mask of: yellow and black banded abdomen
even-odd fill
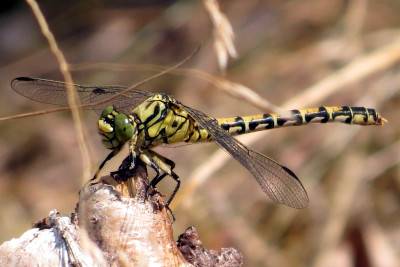
[[[145,147],[152,147],[163,144],[169,144],[181,142],[193,143],[198,142],[211,141],[212,139],[209,133],[205,129],[200,129],[197,122],[172,98],[164,94],[158,94],[144,102],[135,109],[132,115],[137,121],[138,132],[137,145]],[[237,135],[257,131],[289,126],[301,125],[311,123],[326,123],[336,121],[349,124],[366,125],[382,125],[387,121],[380,114],[373,109],[361,107],[350,107],[346,106],[338,107],[322,107],[297,110],[292,110],[283,115],[271,114],[263,114],[251,116],[216,119],[220,127],[233,135]]]
[[[301,125],[311,123],[322,123],[333,122],[335,121],[349,124],[368,125],[383,125],[386,121],[380,114],[373,109],[362,107],[350,107],[346,106],[338,107],[322,107],[297,110],[292,110],[285,114],[280,115],[274,114],[264,114],[251,116],[217,119],[219,126],[234,135],[242,134],[250,132],[289,126]]]

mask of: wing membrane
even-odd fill
[[[67,87],[66,83],[57,81],[35,78],[19,77],[12,80],[11,85],[12,89],[21,95],[35,101],[44,103],[64,106],[68,106],[67,97]],[[90,104],[105,100],[128,88],[120,86],[85,86],[74,84],[74,86],[78,94],[82,104]],[[135,89],[117,97],[118,98],[112,100],[112,104],[121,112],[129,114],[137,106],[153,95],[153,93],[143,91]],[[112,105],[109,103],[104,103],[90,108],[101,112],[106,106]]]
[[[211,118],[199,111],[180,104],[199,124],[203,128],[207,130],[214,139],[217,144],[225,150],[252,173],[262,189],[270,198],[279,203],[295,208],[305,208],[308,204],[308,196],[303,186],[300,181],[292,171],[269,158],[247,147],[221,128],[219,126],[216,120]]]
[[[272,199],[277,202],[296,208],[305,208],[308,204],[308,197],[306,192],[300,181],[292,171],[269,158],[249,148],[234,138],[227,132],[220,128],[216,120],[211,118],[199,111],[178,103],[183,108],[198,122],[201,127],[207,130],[214,139],[217,144],[225,150],[253,174],[263,191]],[[10,83],[13,90],[22,95],[28,98],[39,102],[64,106],[68,106],[66,88],[66,83],[44,79],[21,77],[15,79]],[[74,84],[76,90],[82,104],[91,104],[106,100],[126,89],[126,87],[116,86],[85,86]],[[132,110],[154,94],[149,92],[138,90],[132,90],[112,100],[112,104],[121,112],[129,114]],[[105,103],[90,108],[98,111],[102,110],[111,103]]]

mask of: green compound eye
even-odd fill
[[[134,130],[132,125],[128,118],[125,114],[119,114],[115,116],[115,130],[117,139],[121,142],[124,143],[128,141],[132,138]]]
[[[101,118],[105,118],[109,115],[114,111],[114,107],[112,106],[108,106],[102,111],[101,115]]]

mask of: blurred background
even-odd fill
[[[185,66],[249,87],[269,101],[286,109],[304,108],[323,105],[365,106],[376,109],[390,122],[382,127],[365,127],[334,124],[294,127],[247,135],[242,141],[291,169],[303,182],[310,199],[309,208],[297,210],[272,202],[262,191],[250,173],[213,144],[203,144],[157,149],[159,153],[173,160],[183,184],[172,206],[177,220],[173,226],[176,237],[190,226],[195,226],[206,248],[235,247],[243,253],[245,266],[399,266],[400,240],[400,181],[399,177],[400,143],[399,95],[400,83],[400,1],[332,0],[286,1],[219,1],[220,9],[231,25],[235,35],[236,59],[231,58],[225,71],[220,70],[214,45],[218,28],[213,23],[203,1],[64,1],[42,0],[40,6],[54,35],[71,66],[75,83],[97,85],[106,84],[131,85],[158,72],[157,66],[172,66],[185,58],[201,45],[201,49]],[[74,212],[81,183],[82,165],[72,120],[69,112],[64,112],[0,122],[0,243],[19,236],[55,208],[65,215]],[[10,87],[10,81],[18,75],[62,80],[59,67],[30,9],[24,1],[1,1],[0,26],[0,117],[53,108],[18,95]],[[187,105],[203,111],[211,117],[227,117],[265,112],[250,103],[226,94],[211,83],[195,75],[171,73],[143,85],[140,89],[168,93]],[[84,115],[94,153],[94,167],[98,166],[109,152],[101,144],[96,127],[98,115],[89,109]],[[175,184],[172,179],[166,179],[159,189],[169,195]],[[116,169],[124,155],[107,166],[110,171]]]

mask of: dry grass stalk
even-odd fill
[[[74,88],[71,74],[68,67],[68,64],[62,51],[61,51],[53,34],[49,28],[48,24],[39,6],[35,0],[26,0],[30,7],[38,22],[43,35],[47,40],[51,50],[57,59],[59,66],[61,72],[67,85],[67,92],[68,102],[71,108],[72,117],[74,122],[75,130],[81,154],[83,170],[82,177],[82,183],[90,179],[92,169],[91,150],[88,145],[87,131],[82,122],[82,116],[81,112],[77,107],[80,103]]]
[[[214,49],[215,49],[219,64],[221,70],[225,70],[227,66],[229,57],[237,57],[237,53],[234,44],[233,45],[234,33],[232,27],[229,21],[226,17],[220,10],[219,5],[217,0],[204,0],[203,2],[209,14],[214,26]]]

